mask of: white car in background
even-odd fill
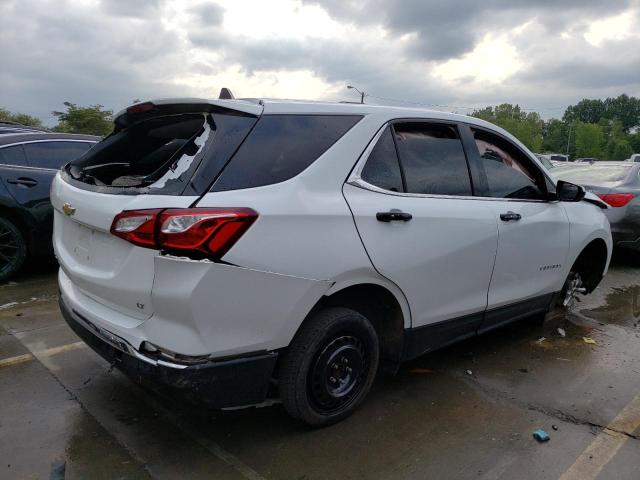
[[[70,163],[55,177],[51,198],[55,211],[54,245],[59,261],[60,307],[70,326],[93,348],[134,379],[176,390],[220,409],[255,404],[277,394],[291,415],[315,427],[335,422],[350,414],[366,397],[381,362],[391,366],[518,319],[546,313],[556,302],[569,303],[576,293],[591,293],[607,270],[613,245],[609,225],[601,210],[607,206],[579,186],[552,180],[533,154],[504,130],[475,118],[425,110],[350,104],[260,100],[214,100],[178,99],[138,103],[115,115],[115,131],[80,160]]]

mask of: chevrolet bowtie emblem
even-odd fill
[[[72,206],[72,205],[68,203],[64,203],[62,207],[63,212],[67,215],[70,216],[74,215],[76,211],[76,208]]]

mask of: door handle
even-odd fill
[[[520,214],[510,211],[508,211],[508,212],[500,214],[500,218],[501,220],[506,222],[511,221],[518,221],[522,218]]]
[[[376,213],[376,217],[378,221],[384,222],[399,221],[408,221],[412,219],[412,215],[409,213],[403,212],[399,210],[392,210],[387,212],[380,212]]]
[[[27,187],[33,187],[39,184],[38,183],[37,181],[31,178],[25,177],[20,177],[16,179],[7,179],[7,183],[15,185],[21,185]]]

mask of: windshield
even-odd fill
[[[592,183],[609,182],[619,182],[625,179],[629,172],[631,166],[621,165],[592,165],[592,166],[581,168],[574,168],[555,173],[555,176],[560,179],[580,184],[584,183],[588,184]]]

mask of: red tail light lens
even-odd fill
[[[131,106],[127,108],[127,113],[130,114],[138,114],[147,112],[152,110],[156,107],[155,106],[152,102],[142,102],[144,103],[139,103]]]
[[[259,216],[254,210],[247,208],[193,208],[191,209],[180,209],[125,211],[116,216],[111,227],[111,233],[139,246],[181,252],[197,252],[218,259],[224,255],[246,231]]]
[[[160,209],[151,209],[147,210],[123,211],[114,218],[110,231],[113,234],[138,246],[149,248],[156,248],[155,228],[157,216],[162,210]]]
[[[597,194],[604,202],[613,207],[622,207],[628,204],[636,195],[629,193],[622,193],[618,194]]]
[[[222,257],[250,226],[257,219],[257,212],[247,208],[196,208],[194,209],[169,209],[162,212],[159,221],[158,241],[161,247],[168,250],[193,250],[212,255],[218,258]]]

